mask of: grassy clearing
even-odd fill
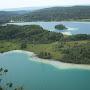
[[[34,53],[39,54],[41,52],[46,52],[50,53],[53,59],[57,59],[61,58],[62,54],[61,56],[61,52],[57,51],[55,51],[55,43],[51,43],[53,44],[38,44],[34,45],[32,44],[28,44],[27,50],[31,51],[32,52],[36,52]]]

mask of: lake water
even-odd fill
[[[34,58],[25,54],[17,53],[13,52],[13,53],[4,54],[0,55],[0,66],[7,68],[9,71],[6,76],[7,81],[8,80],[11,80],[12,81],[18,85],[23,85],[24,89],[25,90],[90,90],[90,70],[74,69],[69,69],[71,70],[67,69],[67,70],[58,69],[48,64],[45,64],[37,62],[32,61],[33,59]]]
[[[63,32],[61,33],[70,35],[77,34],[90,34],[90,22],[74,22],[66,21],[68,22],[63,21],[61,22],[29,22],[15,23],[10,23],[8,24],[22,25],[30,25],[34,24],[42,26],[44,29],[51,31],[58,32]],[[62,24],[66,26],[68,29],[69,30],[57,30],[55,29],[55,25],[59,25],[57,24]]]

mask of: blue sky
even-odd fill
[[[25,7],[40,7],[53,6],[62,6],[75,5],[90,5],[90,0],[0,0],[0,9],[14,8]]]

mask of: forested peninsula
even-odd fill
[[[84,34],[80,34],[68,36],[64,35],[60,33],[53,32],[43,29],[41,26],[37,25],[27,25],[23,26],[13,25],[8,25],[8,24],[5,26],[0,26],[0,51],[1,53],[13,50],[24,50],[34,52],[38,57],[46,59],[52,59],[68,63],[83,64],[90,64],[90,35]]]

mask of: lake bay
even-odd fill
[[[39,25],[45,29],[50,31],[59,32],[63,32],[61,33],[69,35],[80,34],[90,34],[90,22],[82,22],[68,21],[64,21],[60,22],[19,22],[21,23],[18,22],[14,23],[16,22],[12,23],[8,23],[8,24],[21,25]],[[68,29],[66,30],[57,30],[55,29],[55,25],[59,25],[57,24],[62,24],[66,26]]]
[[[58,69],[48,64],[38,63],[40,62],[34,62],[33,59],[35,59],[31,56],[29,56],[26,54],[15,52],[11,52],[13,53],[0,54],[0,66],[7,68],[9,71],[6,76],[6,79],[9,80],[10,80],[19,85],[23,85],[24,89],[27,90],[90,90],[90,70],[76,69]]]

